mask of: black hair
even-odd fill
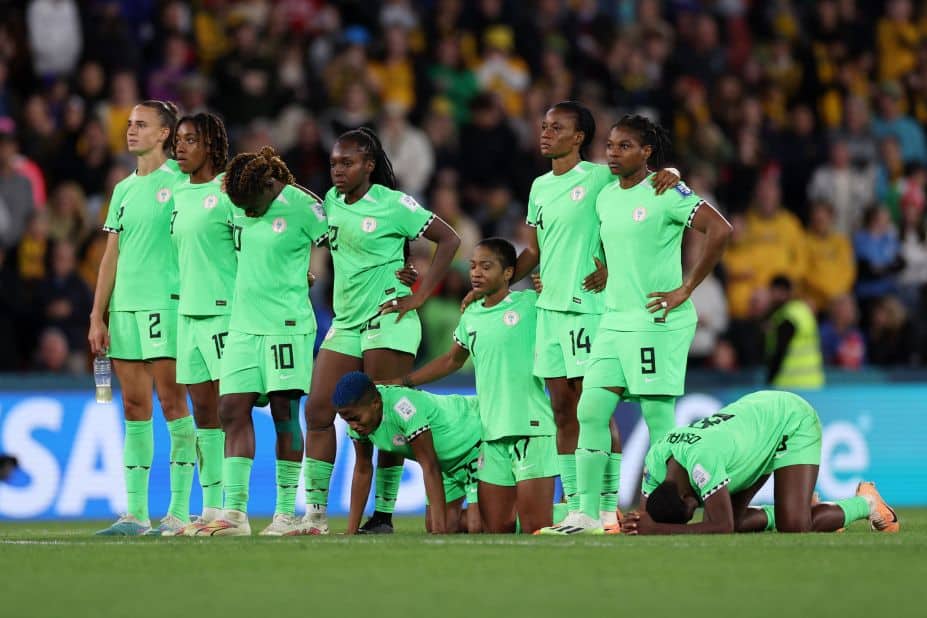
[[[646,510],[653,520],[659,523],[686,524],[689,519],[685,504],[680,496],[676,486],[672,481],[667,480],[654,489],[651,494],[647,497]]]
[[[229,143],[225,126],[222,120],[216,114],[205,112],[183,116],[177,122],[175,133],[183,122],[192,123],[203,140],[209,155],[210,161],[216,174],[224,170],[228,161]]]
[[[771,279],[770,284],[770,288],[778,288],[788,293],[792,292],[793,286],[791,279],[787,276],[783,274],[778,274]]]
[[[352,142],[363,152],[374,161],[374,168],[370,176],[370,184],[378,184],[395,190],[398,185],[391,163],[385,152],[379,139],[373,131],[365,126],[360,128],[348,131],[338,137],[337,142]]]
[[[169,134],[162,146],[165,153],[168,157],[173,158],[174,154],[174,138],[179,112],[178,108],[173,102],[150,99],[141,102],[137,105],[154,110],[158,115],[161,126],[169,129]]]
[[[242,153],[233,158],[226,168],[225,185],[229,199],[237,206],[248,203],[255,197],[263,192],[269,180],[274,179],[284,184],[295,185],[295,178],[272,146],[265,146],[258,153],[250,152]]]
[[[580,157],[585,160],[587,156],[589,147],[594,140],[596,129],[596,124],[593,115],[589,109],[577,101],[573,100],[566,100],[553,105],[550,109],[562,111],[573,114],[576,130],[583,132],[584,138],[579,150]]]
[[[629,129],[637,133],[639,141],[642,146],[647,145],[651,146],[652,151],[647,161],[647,165],[651,169],[662,168],[668,159],[672,146],[669,134],[665,128],[643,116],[627,114],[613,125],[612,129],[620,128]]]
[[[502,266],[503,270],[510,267],[515,268],[517,259],[515,247],[506,239],[498,237],[491,237],[482,240],[475,246],[480,247],[486,247],[497,256]]]

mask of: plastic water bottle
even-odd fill
[[[98,355],[94,360],[94,377],[96,389],[96,401],[99,403],[108,403],[112,401],[112,389],[111,385],[112,375],[112,367],[110,358],[104,355]]]

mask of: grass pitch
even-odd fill
[[[591,616],[652,616],[847,617],[889,615],[895,618],[927,615],[922,586],[927,572],[927,509],[899,511],[903,531],[897,535],[872,534],[864,522],[857,522],[844,534],[778,535],[773,533],[716,537],[636,537],[426,536],[420,518],[399,519],[393,536],[218,539],[159,538],[109,539],[90,536],[103,522],[0,523],[0,616],[12,618],[53,617],[205,618],[349,617],[390,618],[480,616],[581,618]],[[344,520],[334,520],[333,530],[343,529]],[[266,522],[252,521],[252,528],[259,531]]]

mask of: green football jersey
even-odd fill
[[[454,334],[455,341],[470,353],[475,367],[477,396],[479,400],[483,440],[487,441],[514,436],[531,436],[554,435],[556,431],[551,407],[545,392],[543,380],[533,375],[536,325],[536,311],[537,293],[532,290],[512,292],[500,303],[490,308],[485,307],[482,300],[469,305],[460,320]]]
[[[233,214],[233,243],[238,253],[238,264],[230,325],[230,329],[255,335],[306,334],[316,332],[316,321],[308,294],[309,290],[307,277],[312,242],[319,244],[327,238],[328,227],[322,206],[311,195],[292,185],[287,185],[275,199],[263,216],[255,218],[247,217],[242,209],[236,207]]]
[[[459,395],[437,395],[422,391],[399,386],[376,386],[383,399],[383,416],[380,426],[367,436],[362,437],[349,428],[347,433],[352,439],[370,442],[380,450],[401,455],[406,458],[416,460],[409,442],[430,430],[435,451],[442,471],[450,471],[460,465],[480,442],[480,425],[478,416],[470,411],[474,408],[473,398]]]
[[[782,391],[757,391],[738,400],[705,419],[698,420],[685,427],[676,428],[653,446],[646,456],[642,492],[647,496],[666,478],[666,462],[671,456],[688,472],[692,486],[698,489],[702,501],[725,486],[732,495],[750,487],[766,472],[776,456],[777,450],[784,451],[784,440],[793,427],[810,413],[815,414],[809,403],[797,395]]]
[[[614,179],[608,166],[582,161],[569,171],[558,176],[550,172],[539,177],[533,182],[529,196],[527,223],[536,228],[540,257],[540,272],[543,288],[538,300],[538,307],[550,310],[586,313],[601,313],[605,310],[604,295],[585,291],[582,286],[583,279],[596,268],[594,258],[605,261],[599,234],[599,221],[596,211],[596,199],[601,189]]]
[[[661,312],[652,314],[647,310],[648,294],[659,291],[668,292],[682,285],[681,247],[684,228],[690,225],[702,199],[681,182],[658,197],[651,183],[652,174],[633,187],[623,190],[618,179],[601,190],[597,199],[596,208],[600,224],[600,234],[609,267],[609,275],[605,293],[606,310],[599,327],[622,331],[674,330],[694,325],[698,319],[691,299],[670,312],[664,321]]]
[[[109,307],[110,311],[137,311],[176,308],[179,294],[178,263],[170,235],[170,225],[173,209],[175,184],[186,179],[174,160],[168,160],[158,169],[143,176],[133,173],[118,183],[114,189],[103,230],[118,234],[119,253],[115,281]]]
[[[178,311],[181,315],[200,316],[230,314],[237,267],[237,254],[234,247],[232,229],[233,205],[221,188],[223,173],[209,182],[194,184],[188,178],[176,185],[174,196],[174,209],[170,228],[173,241],[176,248],[180,275],[180,297]]]
[[[329,242],[334,268],[333,306],[335,315],[333,325],[337,328],[354,328],[376,316],[380,305],[387,300],[411,294],[411,290],[396,279],[395,272],[404,266],[404,248],[406,240],[420,237],[435,216],[416,202],[411,196],[379,185],[372,185],[366,195],[353,204],[346,204],[343,197],[334,187],[326,194],[324,204],[329,226]]]

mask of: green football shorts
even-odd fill
[[[196,316],[178,315],[177,363],[176,368],[177,384],[197,384],[210,381],[218,380],[220,376],[220,364],[228,334],[230,314],[211,316]]]
[[[559,472],[555,436],[514,436],[482,443],[480,465],[478,475],[479,481],[501,486],[513,486],[522,481],[557,476]]]
[[[772,461],[763,474],[769,474],[778,469],[794,465],[820,465],[822,442],[822,427],[816,411],[807,402],[802,402],[801,407],[791,412],[779,448],[776,452]]]
[[[239,393],[252,393],[265,394],[277,391],[296,390],[308,393],[313,365],[313,345],[316,333],[285,335],[253,335],[231,330],[227,338],[221,364],[220,385],[220,395]]]
[[[177,339],[177,313],[175,309],[164,309],[145,311],[114,311],[109,313],[109,327],[110,339],[109,356],[115,360],[145,361],[163,358],[176,359]]]
[[[657,395],[662,396],[681,396],[684,392],[688,353],[695,331],[693,327],[670,331],[618,331],[602,328],[596,334],[591,357],[584,381],[584,387],[623,387],[626,395],[635,396]]]
[[[601,318],[601,314],[590,314],[556,311],[537,308],[537,317],[534,375],[543,378],[555,378],[560,377],[575,378],[584,376],[591,357],[592,345]]]
[[[442,471],[442,478],[445,495],[445,502],[450,503],[465,497],[468,504],[477,504],[477,473],[480,455],[479,445],[476,444],[461,463],[453,469],[448,471]],[[426,496],[426,505],[430,504]]]
[[[350,356],[361,358],[364,351],[375,349],[389,349],[416,355],[421,341],[421,324],[417,311],[408,312],[397,324],[395,313],[376,317],[362,325],[351,328],[344,328],[333,326],[327,332],[321,347],[322,348]]]

